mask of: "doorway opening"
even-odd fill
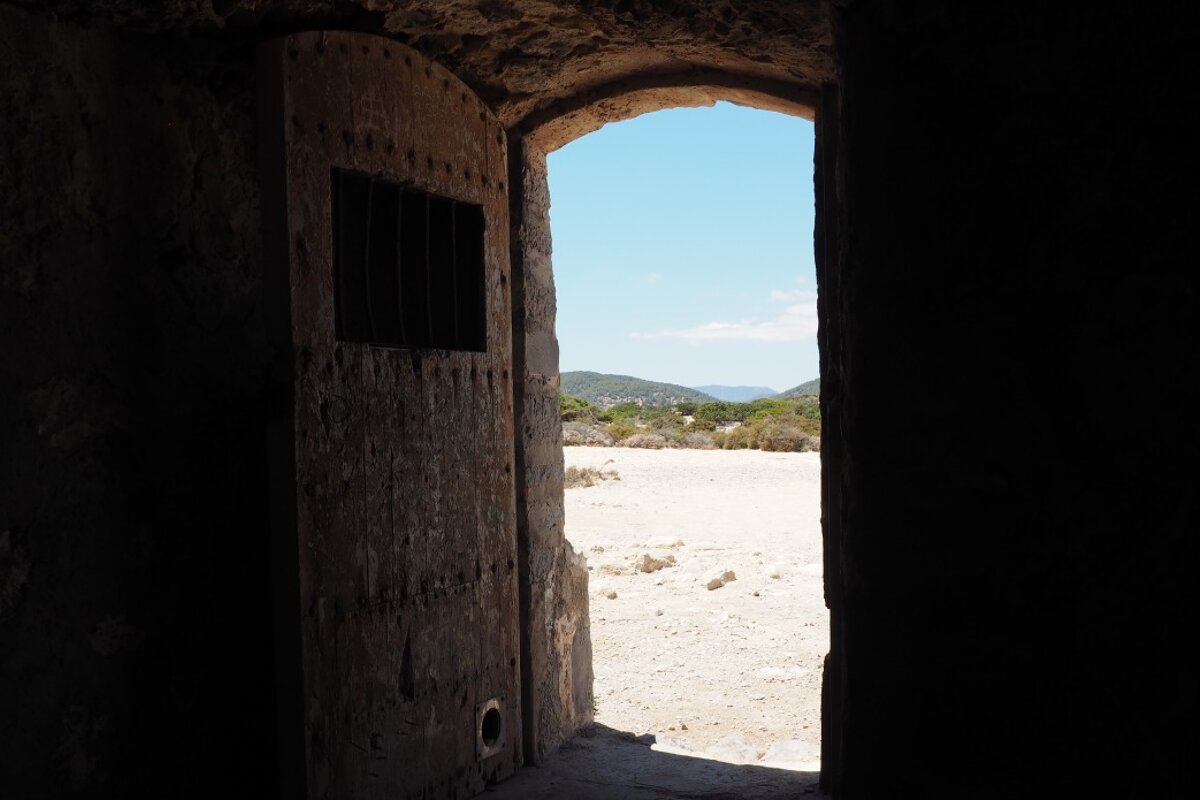
[[[821,668],[829,646],[829,617],[823,599],[815,281],[813,257],[813,123],[794,117],[721,103],[712,108],[664,110],[609,126],[548,154],[564,450],[566,539],[587,559],[596,723],[641,739],[656,751],[705,760],[813,772],[819,771]]]

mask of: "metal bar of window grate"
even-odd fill
[[[425,270],[425,313],[427,342],[433,347],[434,341],[432,290],[431,240],[430,231],[431,204],[432,198],[427,193],[424,197],[425,203],[425,213],[424,248],[425,260],[424,264]]]
[[[404,309],[404,293],[403,280],[405,260],[403,256],[403,227],[404,217],[402,197],[404,192],[398,188],[395,223],[395,259],[394,270],[396,285],[396,295],[395,299],[398,319],[399,341],[403,343],[410,341],[407,329],[407,321]]]
[[[365,227],[362,261],[364,296],[367,314],[368,339],[374,341],[378,336],[378,328],[376,322],[372,293],[371,272],[371,255],[372,207],[374,196],[375,180],[368,180],[367,185],[365,215]]]
[[[347,235],[347,178],[341,171],[336,171],[335,178],[334,204],[336,208],[335,239],[335,253],[337,257],[335,274],[336,286],[336,311],[341,330],[337,331],[339,338],[347,338],[346,323],[350,315],[348,307],[350,294],[347,277],[346,263]]]
[[[458,239],[457,221],[460,204],[452,201],[450,208],[450,242],[451,246],[450,259],[450,275],[451,291],[450,306],[453,317],[453,345],[455,349],[462,349],[462,339],[459,322]]]

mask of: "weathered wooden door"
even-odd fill
[[[518,614],[514,496],[505,135],[482,102],[448,71],[388,39],[345,32],[309,32],[265,44],[259,55],[268,292],[276,299],[275,331],[290,359],[289,375],[280,379],[283,438],[278,442],[275,513],[284,779],[312,798],[467,797],[511,773],[521,758]]]

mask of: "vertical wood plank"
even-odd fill
[[[303,610],[311,620],[304,641],[304,670],[308,691],[306,751],[310,795],[318,795],[337,784],[338,776],[351,769],[343,699],[337,684],[317,676],[347,671],[356,650],[347,634],[347,617],[356,602],[358,575],[356,565],[363,522],[362,410],[362,345],[338,345],[334,338],[329,164],[353,159],[354,138],[337,134],[352,131],[354,122],[333,100],[351,88],[348,74],[325,68],[331,56],[328,38],[318,33],[294,37],[284,49],[284,79],[289,89],[300,83],[325,82],[325,92],[307,94],[286,92],[284,110],[289,136],[285,145],[287,182],[293,340],[296,351],[294,387],[297,443],[298,529],[301,552],[301,591]]]
[[[483,104],[447,71],[389,40],[345,32],[313,32],[288,36],[273,51],[281,63],[287,238],[292,326],[296,504],[307,791],[310,797],[467,797],[508,774],[519,757],[520,736],[512,442],[511,363],[503,136]],[[335,341],[330,169],[353,170],[485,208],[486,353],[384,348]],[[477,706],[489,697],[505,698],[507,742],[503,754],[481,761],[476,746]]]

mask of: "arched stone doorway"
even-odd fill
[[[827,307],[835,290],[823,248],[831,248],[835,235],[826,207],[823,183],[834,155],[823,144],[822,125],[828,133],[835,118],[836,90],[830,85],[819,91],[808,87],[756,80],[714,71],[636,76],[601,86],[533,114],[509,130],[511,244],[514,281],[514,383],[519,544],[528,573],[522,577],[522,645],[529,671],[524,677],[526,732],[525,752],[529,763],[535,763],[590,719],[590,646],[586,636],[562,636],[561,631],[585,631],[587,622],[586,571],[577,565],[563,534],[561,435],[558,422],[558,346],[554,337],[555,310],[546,154],[604,125],[665,108],[704,106],[723,100],[812,119],[817,123],[817,229],[815,234],[820,302]],[[837,758],[835,708],[840,701],[839,684],[826,670],[822,724],[823,764],[833,764]],[[831,367],[829,380],[823,379],[823,425],[836,424],[837,369]],[[841,579],[836,565],[826,554],[826,603],[839,595],[829,587]],[[839,451],[834,443],[822,458],[824,475],[836,475]],[[823,375],[833,329],[825,326],[821,338]],[[835,670],[839,656],[836,628],[829,663]],[[835,525],[826,511],[826,548]],[[827,497],[837,497],[836,487],[823,490]]]

